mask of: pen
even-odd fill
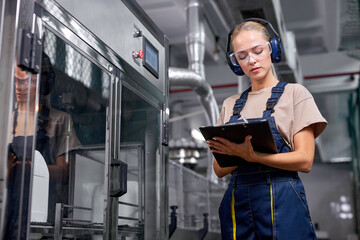
[[[241,115],[241,119],[246,123],[248,123],[248,122],[245,117]]]

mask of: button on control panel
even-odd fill
[[[133,51],[132,53],[132,57],[135,59],[139,59],[137,58],[143,59],[143,51],[141,50],[137,51]]]
[[[138,27],[134,25],[134,28],[132,36],[135,41],[141,41],[141,49],[139,50],[136,49],[131,52],[131,55],[135,63],[140,67],[142,62],[142,66],[149,72],[154,76],[159,79],[159,53],[158,49],[154,46]]]

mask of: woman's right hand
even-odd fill
[[[238,156],[248,161],[250,161],[254,158],[251,157],[254,155],[254,151],[251,142],[251,136],[247,136],[244,143],[238,144],[230,141],[226,139],[220,137],[216,137],[212,140],[208,140],[207,143],[213,153],[226,154],[224,155]],[[220,167],[215,158],[213,164],[216,175],[220,178],[229,174],[236,170],[237,166],[231,167],[223,167],[225,168]]]
[[[250,135],[245,137],[245,141],[243,143],[239,144],[220,137],[214,137],[213,140],[208,140],[207,143],[213,153],[216,153],[240,157],[250,162],[254,161],[254,153],[255,153],[252,145],[251,140],[252,137]]]

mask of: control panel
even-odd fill
[[[137,50],[133,50],[131,54],[134,60],[134,61],[139,62],[137,61],[142,61],[142,66],[146,68],[154,77],[159,78],[159,52],[157,48],[144,36],[141,30],[139,30],[135,25],[135,30],[133,34],[134,39],[135,38],[142,38],[142,49]]]

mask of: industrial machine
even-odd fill
[[[35,239],[168,239],[167,161],[168,89],[168,40],[134,1],[118,0],[97,1],[5,0],[1,5],[0,57],[1,61],[1,122],[0,199],[0,238]],[[43,92],[43,88],[49,88],[48,92]]]

